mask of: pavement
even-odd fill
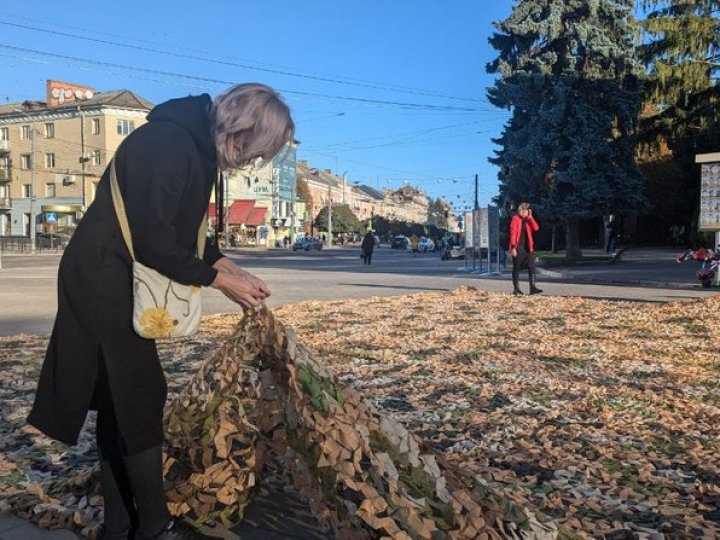
[[[251,249],[228,252],[230,257],[268,282],[274,293],[268,304],[274,306],[306,300],[325,300],[406,294],[417,292],[450,290],[461,285],[470,285],[485,290],[507,293],[511,290],[509,268],[502,269],[502,276],[489,277],[467,271],[464,261],[441,261],[437,255],[430,253],[416,256],[383,247],[375,251],[372,267],[360,264],[358,246],[312,252],[292,252],[282,249],[261,251]],[[675,256],[682,250],[672,247],[626,248],[614,264],[605,262],[541,268],[539,283],[546,293],[609,299],[626,299],[650,302],[662,302],[703,298],[720,293],[720,288],[702,289],[694,274],[699,264],[692,262],[676,263]],[[44,334],[50,333],[56,305],[56,278],[59,254],[21,255],[3,253],[0,274],[0,335],[11,335],[22,332]],[[68,530],[43,531],[28,522],[6,514],[0,514],[0,540],[75,540],[79,536]],[[204,290],[203,309],[205,314],[235,312],[237,307],[215,290]],[[584,250],[585,255],[601,254],[598,250]]]

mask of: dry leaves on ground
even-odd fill
[[[297,329],[299,340],[318,352],[314,357],[333,370],[345,384],[435,448],[438,465],[487,486],[488,491],[554,519],[563,536],[622,538],[717,538],[720,527],[720,435],[720,357],[717,353],[720,299],[661,305],[551,297],[516,298],[462,289],[449,294],[428,294],[361,301],[311,302],[277,309],[276,317]],[[24,425],[45,343],[32,335],[0,339],[0,505],[50,526],[86,525],[90,530],[101,516],[93,467],[91,420],[78,447],[70,448],[49,441]],[[195,340],[162,344],[171,395],[183,390],[218,344],[218,335],[229,334],[239,317],[221,316],[205,319],[205,331]]]

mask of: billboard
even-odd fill
[[[296,192],[296,183],[297,175],[296,171],[297,145],[293,144],[286,144],[272,161],[273,175],[273,181],[277,183],[277,194],[279,201],[285,201],[289,202],[294,201],[294,196]]]
[[[464,215],[464,220],[465,231],[464,229],[465,237],[465,248],[471,248],[475,246],[473,242],[474,238],[474,227],[473,212],[466,212]]]
[[[702,164],[701,175],[700,205],[699,224],[699,230],[704,231],[720,231],[720,162]]]
[[[480,208],[478,212],[479,222],[479,247],[484,248],[488,248],[497,246],[499,241],[499,212],[497,207],[488,207],[486,208]]]

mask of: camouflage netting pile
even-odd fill
[[[556,525],[490,490],[482,481],[463,474],[456,466],[439,461],[422,440],[388,417],[380,414],[354,390],[343,387],[336,377],[314,359],[308,349],[298,342],[293,331],[276,322],[268,310],[248,311],[236,330],[218,352],[204,364],[184,393],[175,398],[167,418],[166,476],[173,486],[168,494],[173,513],[188,516],[200,523],[215,518],[230,526],[240,521],[258,483],[263,464],[273,458],[291,475],[298,490],[306,497],[321,524],[340,538],[442,539],[501,538],[557,538]]]

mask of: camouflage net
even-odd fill
[[[171,405],[167,421],[166,479],[173,483],[168,493],[172,513],[190,517],[198,524],[217,518],[228,528],[240,522],[254,494],[264,463],[271,459],[277,460],[309,503],[324,528],[342,539],[383,538],[397,539],[558,538],[557,528],[549,519],[534,514],[488,488],[481,479],[464,474],[454,465],[440,460],[422,440],[363,400],[357,391],[344,387],[297,339],[293,330],[277,322],[266,308],[248,311],[231,337],[212,358],[207,360],[184,392]]]

